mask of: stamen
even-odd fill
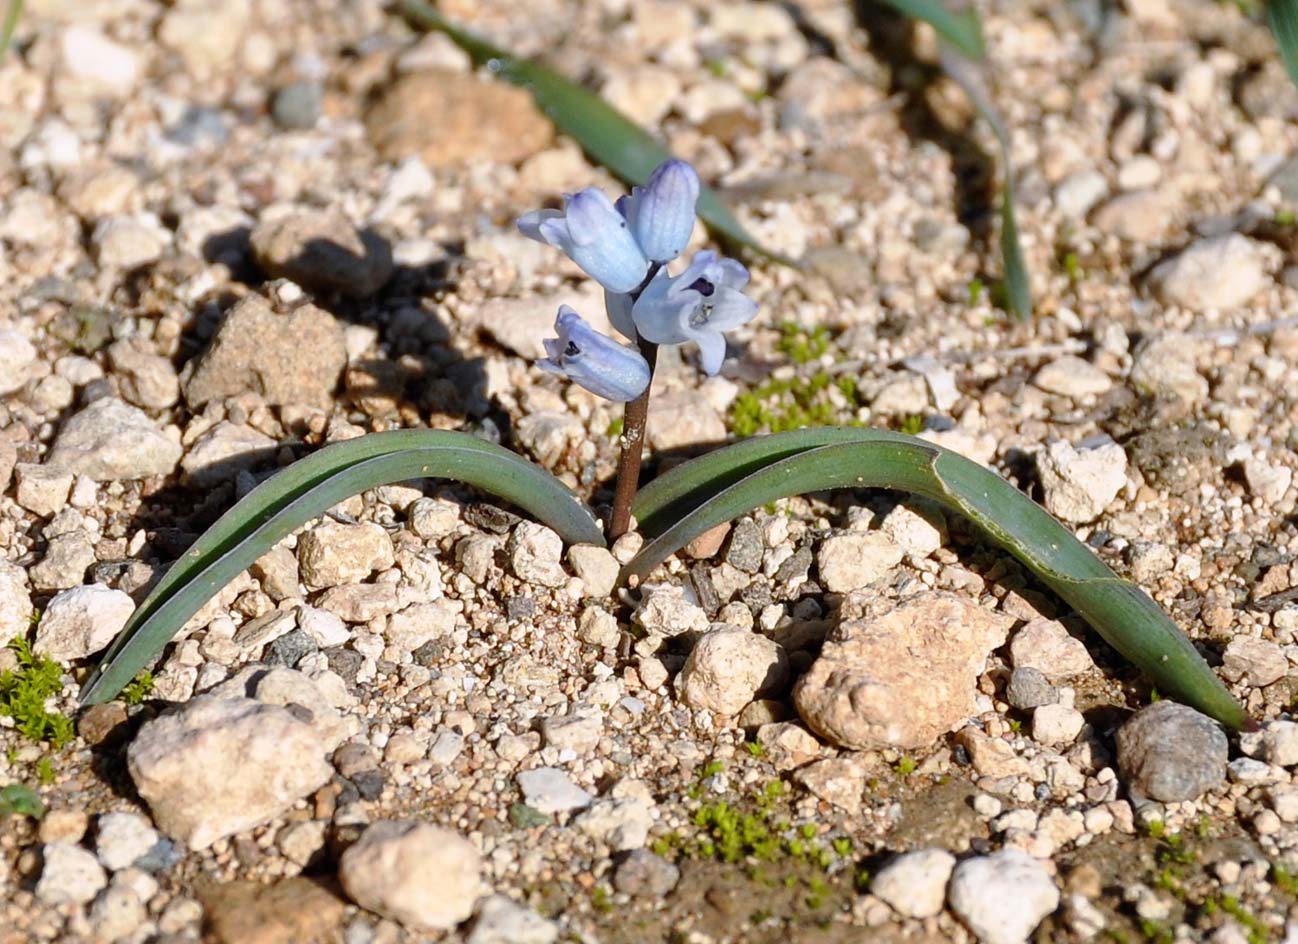
[[[571,339],[566,345],[563,352],[563,356],[568,357],[575,357],[581,353],[579,348]]]
[[[713,283],[704,278],[700,277],[688,286],[688,290],[692,290],[697,292],[704,297],[709,297],[715,292],[715,287]]]

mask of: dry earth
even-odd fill
[[[603,502],[615,457],[616,410],[531,365],[560,301],[596,318],[601,301],[573,266],[513,230],[515,216],[588,184],[618,189],[515,90],[498,85],[441,36],[420,37],[374,0],[30,0],[0,75],[0,641],[31,639],[52,686],[48,735],[76,719],[63,747],[23,736],[32,706],[0,718],[0,785],[27,784],[48,812],[0,818],[0,941],[639,941],[1298,940],[1298,726],[1289,720],[1298,680],[1298,258],[1298,101],[1265,30],[1230,4],[1188,0],[981,3],[1008,127],[1038,318],[1018,325],[997,307],[993,139],[934,64],[934,38],[879,7],[838,2],[445,0],[443,12],[600,90],[718,185],[761,241],[808,264],[800,271],[750,258],[760,318],[733,338],[722,376],[702,381],[691,349],[662,358],[650,441],[659,464],[707,444],[797,422],[855,422],[919,433],[994,467],[1061,517],[1109,564],[1147,589],[1193,638],[1263,728],[1239,738],[1155,694],[1067,609],[962,521],[885,491],[783,500],[699,541],[638,592],[610,595],[613,557],[577,549],[462,488],[427,482],[366,492],[284,541],[191,621],[128,700],[79,712],[77,685],[152,581],[237,495],[318,445],[400,426],[465,429],[516,448]],[[34,679],[13,647],[0,654],[9,679]]]

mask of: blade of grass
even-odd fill
[[[1287,70],[1292,80],[1298,85],[1298,0],[1268,0],[1267,9],[1269,22]]]
[[[8,0],[5,16],[0,23],[0,63],[2,63],[7,52],[23,10],[24,0]]]
[[[882,430],[851,427],[812,427],[771,435],[753,437],[673,467],[650,482],[639,491],[632,507],[640,533],[652,539],[710,497],[752,473],[774,462],[818,446],[849,442],[865,442],[914,441],[904,435]]]
[[[943,0],[882,0],[903,14],[930,24],[942,40],[954,47],[966,56],[976,59],[982,59],[986,53],[980,20],[975,9],[968,6],[947,5]]]
[[[406,0],[403,7],[406,18],[421,28],[443,32],[470,55],[476,64],[485,66],[497,77],[529,90],[543,112],[563,131],[576,140],[589,155],[627,183],[643,185],[655,167],[672,156],[657,140],[594,93],[537,62],[521,59],[454,24],[422,0]],[[797,262],[763,247],[752,237],[711,188],[705,186],[700,189],[697,212],[719,240],[747,248],[783,264],[796,266]]]
[[[424,477],[446,478],[467,483],[504,498],[546,523],[570,543],[604,544],[601,527],[581,502],[553,476],[509,451],[456,431],[404,430],[372,435],[329,446],[276,474],[235,505],[175,563],[133,615],[82,691],[82,703],[91,704],[110,699],[128,683],[212,595],[288,534],[338,502],[372,487]]]
[[[656,566],[699,534],[778,498],[836,488],[886,488],[919,494],[967,517],[1087,619],[1100,636],[1146,674],[1159,689],[1236,729],[1248,724],[1247,716],[1189,641],[1153,600],[1137,587],[1119,578],[1065,527],[994,472],[938,446],[901,434],[888,434],[873,440],[817,446],[775,461],[714,493],[699,485],[694,491],[705,495],[703,501],[644,546],[623,570],[622,579],[643,578]],[[700,459],[716,469],[726,469],[726,448]]]
[[[1032,314],[1032,302],[1028,270],[1023,255],[1015,208],[1014,179],[1009,135],[1002,118],[992,99],[985,80],[986,60],[981,56],[972,58],[959,47],[947,42],[939,42],[940,59],[944,69],[962,88],[992,129],[999,144],[1002,178],[1000,210],[1001,220],[1000,245],[1008,309],[1020,320],[1028,320]],[[967,11],[976,16],[971,7]]]

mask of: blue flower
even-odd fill
[[[626,218],[641,249],[651,261],[663,263],[673,260],[685,249],[693,229],[700,184],[696,171],[687,163],[678,159],[671,159],[660,165],[652,174],[644,187],[635,187],[630,195],[619,199],[616,206]]]
[[[565,198],[565,210],[544,209],[528,213],[517,221],[518,229],[528,237],[562,249],[579,267],[612,292],[630,292],[640,285],[648,270],[649,262],[632,232],[629,223],[606,196],[597,188],[588,188]]]
[[[707,374],[714,375],[719,371],[725,355],[724,332],[736,329],[752,320],[758,309],[757,303],[741,293],[750,276],[744,266],[734,260],[718,258],[712,251],[700,251],[683,272],[673,277],[661,270],[631,307],[634,326],[640,337],[657,344],[678,344],[693,340],[699,347],[702,367]],[[614,312],[610,304],[610,318]]]
[[[571,307],[561,304],[555,323],[556,339],[545,339],[543,343],[548,357],[537,362],[543,370],[566,377],[596,395],[615,402],[626,402],[636,399],[648,388],[651,378],[649,366],[639,353],[596,331]]]

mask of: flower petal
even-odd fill
[[[684,161],[673,159],[665,162],[654,171],[644,188],[635,188],[626,208],[626,215],[638,242],[647,257],[653,261],[666,262],[676,258],[686,247],[694,226],[700,185],[697,173]]]
[[[633,316],[633,302],[630,294],[609,292],[606,288],[604,294],[606,313],[611,324],[617,331],[630,340],[636,340],[637,333]]]
[[[561,305],[554,325],[559,339],[548,339],[544,344],[550,357],[536,362],[542,369],[564,376],[596,395],[617,402],[625,402],[638,398],[647,388],[651,379],[650,367],[639,353],[594,330],[572,308]]]
[[[554,209],[542,209],[526,213],[516,221],[517,228],[525,236],[539,242],[555,245],[542,231],[542,224],[551,221],[562,221],[564,215],[561,211]]]
[[[724,332],[733,330],[750,322],[757,314],[759,307],[756,302],[739,292],[728,288],[719,288],[711,298],[711,309],[706,321],[707,327],[713,330]]]
[[[724,336],[718,331],[698,331],[692,338],[698,345],[700,353],[700,365],[705,373],[710,376],[716,375],[719,371],[725,358],[726,348],[726,342]]]

